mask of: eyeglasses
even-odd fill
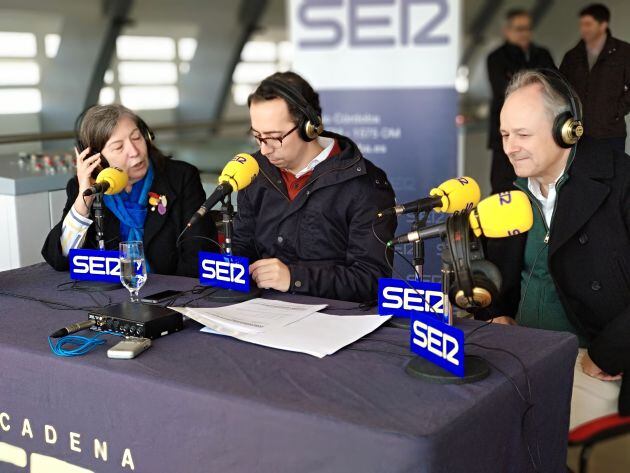
[[[259,147],[264,144],[273,149],[278,149],[282,147],[283,140],[296,130],[299,126],[297,125],[293,127],[293,128],[283,135],[279,137],[270,137],[264,138],[258,135],[252,135]]]

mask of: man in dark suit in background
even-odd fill
[[[602,4],[592,4],[580,11],[580,34],[582,38],[576,46],[565,54],[560,69],[579,96],[584,106],[584,128],[586,136],[607,140],[611,146],[620,151],[624,151],[627,132],[624,117],[630,110],[630,44],[613,37],[608,27],[610,19],[610,10]]]
[[[504,44],[492,52],[487,59],[488,76],[492,90],[492,99],[489,126],[488,148],[492,150],[492,163],[491,176],[492,194],[513,189],[513,182],[516,177],[513,168],[503,150],[501,138],[499,131],[499,115],[504,102],[505,89],[515,73],[523,69],[546,68],[555,68],[554,62],[548,50],[532,43],[532,21],[528,11],[521,9],[513,9],[507,12],[503,32],[505,39]]]

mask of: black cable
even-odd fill
[[[393,251],[411,266],[414,272],[418,278],[418,282],[421,282],[420,276],[412,262],[403,254],[394,248],[392,247]],[[408,280],[401,276],[401,274],[394,269],[393,265],[390,265],[392,272],[410,288],[415,292],[419,290],[413,287]],[[434,315],[440,319],[443,318],[435,310],[432,306],[428,304],[429,309]],[[443,305],[445,311],[446,309],[447,297],[444,293],[443,298]]]
[[[95,293],[99,293],[105,296],[104,291],[96,285],[92,287],[88,286],[78,286],[81,284],[85,282],[85,281],[72,280],[67,282],[61,283],[56,286],[56,290],[61,292],[68,291],[73,291],[89,293],[90,292]],[[70,286],[67,289],[66,286]]]
[[[101,291],[88,291],[87,293],[88,295],[95,303],[96,304],[104,307],[112,305],[112,301],[110,296]],[[101,296],[107,301],[103,304],[102,304],[94,297],[97,295]]]
[[[377,234],[375,228],[375,219],[373,219],[372,222],[371,227],[373,234],[377,240],[378,241],[383,245],[387,247],[387,243],[382,240]]]
[[[384,343],[401,348],[408,349],[409,349],[409,345],[403,345],[390,340],[373,338],[365,338],[358,340],[357,343],[360,342],[372,341],[375,342]]]
[[[182,240],[181,239],[181,238],[188,228],[189,227],[185,227],[182,231],[178,237],[176,241],[176,247],[178,247],[185,241],[197,238],[207,240],[215,244],[219,249],[222,253],[222,249],[220,244],[215,240],[211,238],[200,235],[192,235]]]
[[[98,308],[103,308],[104,306],[96,305],[98,306],[88,306],[84,307],[78,306],[74,306],[61,302],[48,300],[25,295],[21,294],[17,294],[4,291],[0,291],[0,296],[4,296],[38,302],[54,310],[82,310],[80,311],[90,310]]]
[[[528,390],[528,394],[531,400],[532,394],[530,379],[528,371],[523,361],[515,354],[506,349],[498,347],[491,347],[477,343],[471,342],[465,342],[464,345],[474,346],[480,348],[493,351],[504,353],[510,356],[518,362],[524,372]]]
[[[388,246],[377,234],[375,230],[374,221],[372,223],[372,231],[375,237],[385,248],[385,256],[386,262],[392,271],[397,277],[405,282],[412,290],[416,291],[417,289],[413,288],[409,283],[406,278],[401,275],[394,267],[393,262],[388,257],[388,250],[391,250],[394,254],[398,254],[401,258],[409,264],[417,277],[417,281],[421,282],[422,278],[411,261],[403,254],[397,250],[394,246]]]
[[[419,290],[413,287],[406,278],[401,275],[394,267],[393,262],[393,257],[391,262],[388,256],[388,250],[392,250],[394,254],[398,254],[401,258],[409,264],[417,277],[417,282],[422,282],[422,278],[413,264],[405,255],[400,252],[393,246],[388,246],[377,234],[375,230],[374,219],[371,226],[372,231],[376,239],[384,246],[385,250],[385,259],[387,264],[392,271],[392,274],[396,275],[399,279],[405,283],[412,291],[416,292]],[[441,316],[437,313],[433,307],[429,305],[430,312],[433,312],[438,318]],[[444,306],[446,302],[444,299]]]
[[[487,327],[491,325],[494,319],[494,317],[480,325],[467,334],[466,337],[468,338],[476,332],[481,329]]]
[[[364,349],[351,347],[346,347],[345,350],[359,351],[362,352],[375,353],[386,354],[394,356],[402,357],[407,358],[414,358],[415,356],[416,355],[411,355],[398,353],[385,350],[368,349]]]
[[[521,417],[521,435],[524,442],[533,468],[536,472],[540,471],[538,466],[535,461],[530,445],[525,436],[525,421],[528,413],[531,412],[533,417],[533,410],[534,404],[531,402],[526,400],[518,388],[518,387],[514,380],[494,364],[486,359],[484,359],[491,367],[503,375],[512,385],[521,399],[527,406]],[[538,452],[539,465],[541,463],[540,452],[537,431],[535,431],[536,444]],[[532,417],[532,421],[535,425],[534,419]]]
[[[187,307],[192,303],[202,299],[204,299],[211,295],[215,292],[216,292],[221,288],[218,288],[210,286],[204,286],[202,290],[197,293],[201,294],[203,293],[204,294],[199,297],[190,300],[184,303],[182,307]],[[209,291],[211,290],[213,291],[205,293],[207,292],[205,291]]]
[[[191,289],[179,292],[179,293],[159,303],[150,303],[150,305],[159,305],[165,307],[172,305],[178,299],[187,295],[191,294],[195,295],[203,292],[210,287],[208,286],[196,285]]]
[[[527,397],[524,395],[514,379],[493,363],[482,357],[478,357],[486,361],[489,365],[504,376],[512,385],[518,396],[526,405],[526,409],[523,413],[521,420],[521,434],[527,450],[530,460],[535,471],[539,471],[539,465],[542,463],[541,458],[540,447],[533,408],[534,407],[531,387],[531,383],[527,369],[522,360],[515,354],[505,349],[497,347],[490,347],[472,342],[468,342],[464,345],[474,346],[483,349],[501,352],[509,355],[515,359],[519,363],[523,370],[525,376],[527,388]],[[532,421],[534,428],[534,435],[538,461],[538,466],[533,455],[531,447],[525,436],[525,422],[527,415],[531,412]],[[408,345],[402,345],[390,340],[375,338],[365,338],[358,341],[361,342],[371,341],[373,342],[384,343],[401,348],[408,348]],[[378,350],[351,348],[347,348],[353,350],[394,354],[393,352]],[[411,358],[415,355],[406,355],[395,353],[399,356],[407,356]]]
[[[521,400],[525,403],[527,407],[522,416],[521,421],[521,434],[529,455],[534,471],[539,471],[539,467],[542,463],[538,433],[533,407],[535,407],[533,400],[530,377],[524,362],[515,354],[505,349],[497,347],[491,347],[472,342],[465,342],[465,346],[474,346],[483,349],[504,353],[509,355],[515,359],[520,365],[523,370],[526,382],[528,398],[523,395],[515,381],[502,370],[488,360],[484,358],[487,363],[499,372],[512,384]],[[534,432],[535,443],[538,460],[538,467],[536,464],[529,443],[525,437],[525,422],[527,415],[531,412],[532,421]]]
[[[56,290],[61,292],[71,290],[77,290],[73,288],[76,281],[72,280],[62,283],[61,283],[56,286]],[[67,286],[70,285],[70,288],[66,289],[65,287]]]
[[[188,225],[186,225],[176,240],[176,247],[180,246],[179,245],[180,240],[183,235],[187,230],[189,228]]]
[[[97,307],[105,308],[112,305],[112,301],[110,296],[106,294],[101,290],[97,287],[93,288],[85,287],[77,287],[78,281],[71,281],[63,283],[56,285],[56,290],[60,292],[74,291],[86,293],[90,297]],[[94,296],[95,293],[105,298],[106,302],[104,303],[99,302]],[[67,285],[70,288],[66,288]]]
[[[515,381],[502,370],[492,363],[484,359],[488,364],[502,374],[512,385],[516,391],[520,399],[525,403],[527,407],[521,419],[521,434],[527,450],[534,471],[538,472],[539,468],[535,460],[530,446],[525,437],[525,420],[528,413],[532,411],[532,421],[534,425],[534,430],[538,460],[541,465],[541,459],[539,441],[533,411],[532,395],[530,378],[524,363],[518,356],[504,349],[496,347],[487,347],[483,345],[471,342],[466,342],[465,345],[475,346],[479,348],[484,349],[502,352],[508,354],[517,360],[521,366],[525,376],[528,392],[529,402],[523,395]],[[387,249],[389,248],[378,236],[375,231],[373,221],[372,226],[373,234],[381,244],[386,245],[386,261],[393,273],[406,283],[412,290],[416,290],[409,282],[396,271],[393,265],[387,257]],[[395,247],[391,247],[396,255],[397,254],[412,267],[419,281],[421,280],[420,276],[412,262],[403,254],[395,249]],[[408,348],[388,340],[370,338],[361,341],[373,341],[385,343],[403,348]],[[473,329],[467,336],[467,338],[480,329],[489,326],[495,318],[491,318],[488,322]],[[531,278],[536,261],[542,252],[542,249],[535,259],[529,278]],[[347,348],[360,351],[373,351],[371,350],[362,350],[354,348]],[[382,351],[378,351],[393,354],[392,352]],[[431,311],[435,313],[434,309],[430,307]],[[525,289],[525,294],[527,289],[528,283]],[[407,355],[411,357],[416,355]]]
[[[338,311],[353,311],[357,310],[365,312],[369,310],[377,305],[377,301],[373,301],[365,302],[349,307],[327,307],[319,312],[333,311],[337,312]]]

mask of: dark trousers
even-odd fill
[[[492,150],[492,163],[490,181],[491,179],[492,194],[503,192],[516,189],[513,184],[516,178],[516,175],[507,155],[501,150]]]

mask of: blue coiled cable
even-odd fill
[[[50,336],[48,339],[49,345],[53,354],[63,357],[71,357],[83,355],[91,351],[98,346],[105,344],[106,341],[99,336],[106,334],[118,336],[123,336],[120,334],[108,331],[98,332],[93,338],[76,335],[69,335],[59,338],[55,344]],[[67,345],[74,345],[76,348],[68,349],[64,348]]]

